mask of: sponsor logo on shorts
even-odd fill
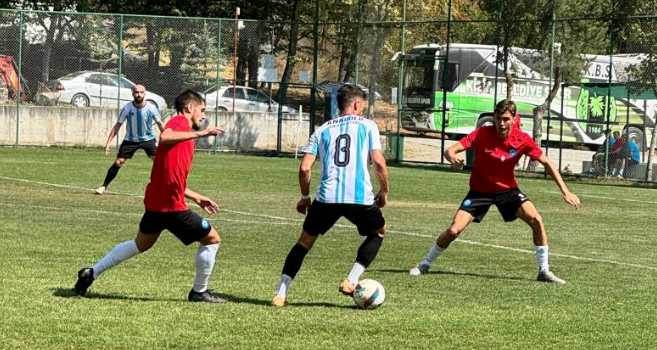
[[[210,226],[209,222],[205,219],[203,219],[201,224],[203,229],[206,229],[210,227]]]
[[[470,207],[472,205],[472,201],[470,199],[466,199],[465,201],[464,199],[463,206],[464,207]]]
[[[517,153],[517,150],[513,148],[511,148],[511,150],[510,148],[508,152],[510,156],[510,157],[514,157]]]

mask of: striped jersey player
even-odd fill
[[[116,123],[109,133],[105,147],[105,153],[109,154],[111,143],[114,138],[118,133],[122,125],[126,123],[126,133],[123,141],[120,146],[115,160],[108,170],[102,185],[95,190],[96,194],[101,194],[105,193],[109,185],[117,175],[120,169],[128,159],[132,158],[137,150],[143,149],[148,156],[153,160],[156,150],[156,136],[153,131],[153,124],[156,124],[161,133],[164,129],[158,108],[144,100],[145,94],[145,87],[139,84],[132,87],[132,91],[133,101],[125,105],[121,110]]]
[[[342,203],[366,205],[371,205],[374,201],[374,197],[368,169],[370,152],[374,150],[381,150],[381,146],[378,129],[374,122],[361,116],[353,115],[347,115],[336,118],[325,123],[311,136],[309,144],[303,148],[303,152],[317,156],[320,160],[320,183],[315,196],[316,200],[323,203]]]
[[[297,202],[297,211],[306,215],[300,237],[287,256],[272,304],[276,307],[286,306],[289,287],[300,269],[304,259],[319,235],[325,234],[341,216],[356,225],[359,234],[365,238],[359,248],[352,268],[347,277],[339,284],[339,291],[346,295],[352,295],[359,278],[377,255],[385,234],[385,221],[380,208],[386,205],[389,188],[387,167],[381,148],[378,129],[375,123],[363,117],[362,112],[366,104],[366,93],[358,87],[347,84],[338,90],[339,117],[325,123],[312,134],[309,144],[303,148],[305,154],[299,167],[299,183],[302,198]],[[320,167],[320,182],[313,202],[309,197],[312,166],[317,159]],[[374,195],[368,168],[371,161],[379,184],[378,193]]]

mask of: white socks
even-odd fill
[[[436,244],[434,242],[434,244],[429,250],[426,255],[419,264],[419,265],[423,265],[430,266],[437,257],[440,256],[444,249],[440,247]]]
[[[359,263],[355,262],[347,278],[351,284],[352,283],[354,286],[359,283],[358,282],[360,278],[360,277],[364,272],[366,269],[364,266]]]
[[[215,264],[216,255],[219,248],[219,244],[201,245],[197,251],[196,260],[196,274],[193,287],[194,291],[201,292],[207,290],[209,279]],[[129,240],[118,244],[100,260],[93,266],[94,279],[98,278],[104,271],[138,254],[139,251],[134,240]]]
[[[288,290],[293,280],[290,276],[283,274],[282,274],[279,282],[276,288],[276,291],[277,295],[286,298],[287,296]]]
[[[102,258],[92,267],[93,269],[94,279],[98,278],[98,276],[106,270],[140,253],[134,240],[129,240],[118,244]]]
[[[193,286],[193,290],[197,292],[205,292],[208,288],[209,280],[215,264],[216,256],[220,244],[216,244],[206,245],[200,245],[197,252],[195,261],[196,263],[196,273]]]
[[[546,245],[544,246],[535,246],[535,255],[537,264],[539,268],[539,271],[543,272],[545,271],[549,271],[548,255],[548,246]]]

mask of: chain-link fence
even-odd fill
[[[187,87],[203,93],[207,101],[208,123],[225,127],[225,136],[201,141],[198,146],[209,150],[296,152],[316,125],[338,113],[334,94],[342,83],[358,84],[369,92],[368,114],[378,123],[390,160],[413,162],[444,163],[443,150],[480,125],[490,122],[495,103],[510,96],[517,103],[523,129],[533,136],[563,173],[657,181],[651,155],[654,144],[657,72],[652,71],[657,62],[657,17],[645,14],[615,18],[607,8],[593,14],[590,7],[558,1],[536,3],[534,7],[502,2],[485,11],[447,4],[431,6],[420,0],[356,2],[346,9],[335,8],[293,21],[274,22],[233,19],[163,17],[0,10],[0,61],[3,78],[0,85],[0,145],[102,145],[121,107],[132,100],[130,88],[136,83],[146,85],[146,99],[169,117],[175,96]],[[523,159],[518,170],[542,173],[543,168]]]
[[[302,107],[309,93],[309,84],[297,84],[292,78],[281,94],[279,69],[286,56],[273,50],[271,29],[265,22],[230,19],[209,19],[21,11],[0,11],[0,51],[3,77],[0,92],[3,128],[0,143],[8,145],[103,145],[121,107],[132,101],[132,87],[139,83],[146,87],[145,100],[159,109],[164,118],[174,114],[173,101],[176,95],[185,89],[192,89],[202,93],[206,99],[208,123],[223,126],[226,130],[225,136],[198,142],[201,148],[218,150],[294,152],[309,135],[309,110]]]

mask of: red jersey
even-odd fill
[[[472,172],[470,178],[470,187],[473,191],[485,193],[494,193],[513,189],[518,187],[514,173],[515,167],[522,155],[527,155],[533,160],[538,159],[542,154],[541,148],[537,147],[532,138],[520,129],[518,124],[513,126],[506,140],[500,139],[494,126],[486,126],[478,128],[458,141],[467,149],[473,148],[475,157]]]
[[[184,194],[187,187],[187,178],[190,171],[195,148],[195,143],[192,139],[167,145],[160,144],[157,149],[151,172],[150,182],[147,186],[145,192],[144,204],[147,211],[160,212],[171,212],[184,211],[188,209]],[[188,119],[182,115],[176,115],[169,120],[165,125],[165,129],[171,129],[174,131],[191,131]]]
[[[613,144],[610,152],[613,154],[620,154],[620,153],[624,147],[626,142],[621,138],[619,138]]]

